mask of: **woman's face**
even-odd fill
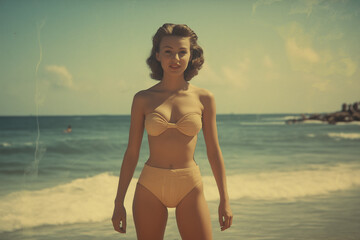
[[[160,62],[165,75],[167,74],[174,75],[178,75],[183,74],[187,67],[191,55],[190,52],[190,37],[170,36],[164,36],[160,43],[160,50],[156,54],[156,59]]]

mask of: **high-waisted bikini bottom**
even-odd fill
[[[187,194],[198,185],[202,184],[202,180],[200,172],[198,165],[190,168],[174,169],[167,169],[152,167],[146,164],[145,164],[141,174],[139,178],[138,183],[145,187],[157,197],[161,201],[164,206],[171,208],[176,207]]]

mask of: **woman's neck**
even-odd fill
[[[170,92],[174,92],[187,89],[189,84],[187,81],[185,81],[183,76],[179,77],[167,77],[165,75],[159,84],[159,86],[165,90]]]

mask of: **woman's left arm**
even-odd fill
[[[231,226],[233,217],[232,212],[230,208],[229,198],[227,188],[225,170],[224,162],[219,143],[218,138],[216,120],[216,108],[215,101],[214,97],[212,93],[208,91],[200,97],[200,99],[204,107],[203,112],[203,133],[205,141],[207,152],[208,159],[210,164],[216,181],[220,196],[219,213],[219,221],[222,231],[225,230]]]

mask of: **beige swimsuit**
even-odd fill
[[[202,180],[199,168],[197,165],[189,168],[175,169],[169,169],[153,167],[145,164],[139,179],[138,183],[145,187],[151,192],[167,207],[176,207],[187,194],[198,185],[202,184]],[[202,124],[201,114],[193,112],[186,114],[175,123],[169,123],[164,116],[157,112],[151,112],[145,116],[145,127],[149,135],[154,136],[158,136],[169,128],[177,128],[182,133],[188,136],[194,136],[201,130]]]

